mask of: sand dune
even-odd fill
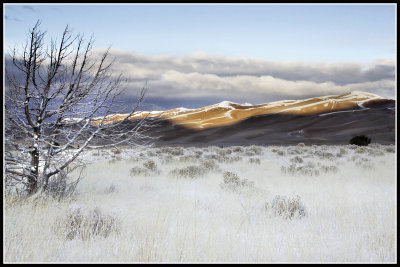
[[[232,125],[251,117],[259,115],[275,114],[308,115],[321,114],[351,109],[366,109],[361,104],[373,100],[384,99],[374,94],[359,91],[355,91],[342,95],[334,95],[318,97],[300,100],[286,100],[257,105],[253,105],[245,104],[243,105],[232,102],[226,101],[213,105],[195,109],[177,108],[164,111],[144,111],[135,113],[130,119],[138,119],[146,117],[154,117],[167,119],[173,123],[192,129],[204,129],[216,127]],[[127,114],[117,114],[109,117],[109,123],[125,118]]]
[[[118,127],[120,131],[127,131],[136,125],[143,118],[147,117],[146,134],[154,138],[154,142],[160,145],[202,146],[209,145],[284,145],[301,143],[310,144],[347,144],[353,136],[364,134],[369,136],[374,143],[395,144],[395,100],[387,99],[368,93],[357,91],[341,95],[332,95],[299,100],[286,100],[257,105],[239,104],[227,101],[197,109],[177,108],[165,111],[144,111],[135,113],[130,119]],[[113,123],[127,117],[127,114],[116,114],[107,118],[107,123]]]

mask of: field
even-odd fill
[[[74,195],[58,200],[20,200],[10,195],[4,196],[4,262],[393,262],[397,262],[396,245],[397,207],[395,146],[372,144],[368,147],[346,146],[307,146],[300,144],[296,146],[251,146],[190,148],[178,147],[165,147],[136,150],[122,148],[110,150],[88,150],[82,157],[90,163],[84,170]]]

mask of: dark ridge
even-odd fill
[[[363,106],[367,108],[386,108],[384,107],[390,108],[395,106],[395,100],[389,99],[372,99],[374,100],[370,100],[363,103]]]

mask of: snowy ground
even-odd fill
[[[104,151],[88,150],[84,156],[88,160],[94,161],[83,172],[84,179],[80,182],[75,196],[59,201],[18,201],[5,196],[4,215],[4,261],[9,262],[396,262],[396,170],[395,147],[372,144],[368,147],[344,146],[290,146],[286,147],[270,146],[188,148],[153,148],[141,151],[115,150],[109,154]]]

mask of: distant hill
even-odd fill
[[[159,138],[156,143],[163,145],[224,145],[277,144],[281,145],[302,143],[311,144],[347,144],[354,135],[366,134],[372,139],[372,143],[395,144],[395,100],[386,99],[374,94],[359,91],[355,91],[341,95],[333,95],[317,97],[300,100],[285,100],[257,105],[242,104],[226,101],[213,105],[195,109],[177,108],[165,111],[144,111],[135,113],[130,123],[125,124],[124,127],[128,127],[140,118],[148,117],[155,125],[148,130],[148,135]],[[112,123],[125,117],[125,114],[116,114],[108,118],[108,123]]]

